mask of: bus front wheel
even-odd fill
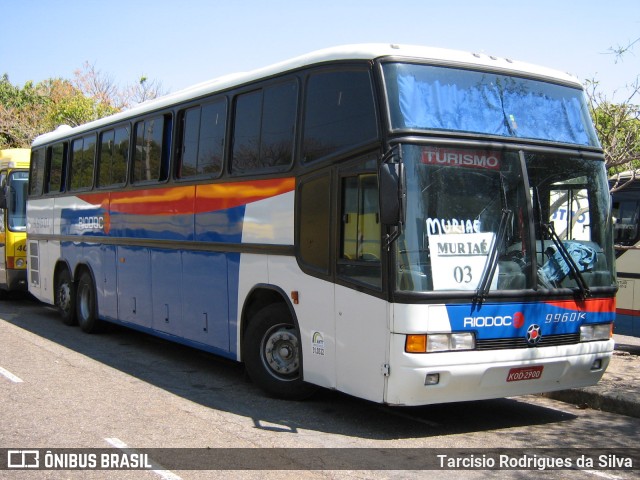
[[[71,279],[70,272],[65,268],[60,271],[56,279],[55,294],[55,303],[63,322],[67,325],[76,325],[75,304],[75,287]]]
[[[250,322],[245,333],[243,344],[243,357],[247,371],[252,381],[269,394],[279,398],[288,399],[302,399],[308,397],[315,391],[315,387],[303,381],[301,371],[301,349],[299,335],[291,320],[291,316],[286,306],[282,304],[272,304],[261,309]]]

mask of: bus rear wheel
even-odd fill
[[[245,333],[243,344],[243,356],[247,372],[254,383],[269,394],[278,398],[289,399],[302,399],[311,395],[317,388],[302,380],[301,357],[301,349],[299,335],[291,320],[291,316],[286,306],[282,304],[272,304],[261,309],[251,321]]]
[[[65,268],[60,271],[57,277],[55,287],[55,303],[64,324],[69,325],[76,325],[75,296],[75,287],[71,279],[70,272]]]
[[[81,329],[87,333],[94,333],[98,331],[101,323],[98,317],[97,313],[96,294],[93,279],[89,272],[85,271],[81,275],[78,284],[76,296],[76,313],[77,321]]]

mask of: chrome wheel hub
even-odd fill
[[[280,325],[273,328],[265,335],[263,345],[263,358],[271,373],[278,377],[295,375],[299,367],[299,357],[298,359],[299,343],[293,329],[289,326]]]

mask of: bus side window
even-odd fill
[[[33,150],[31,161],[29,179],[29,194],[33,196],[38,196],[42,194],[44,177],[43,175],[46,155],[46,151],[44,148],[41,148]]]
[[[355,70],[351,71],[335,71],[321,72],[310,76],[307,81],[302,149],[302,162],[311,162],[343,150],[357,146],[376,139],[377,131],[376,111],[370,75],[366,70]]]
[[[238,95],[235,100],[235,113],[232,145],[231,174],[253,174],[287,169],[292,164],[297,108],[298,86],[296,82],[289,81]]]
[[[197,169],[198,174],[212,175],[218,177],[222,172],[222,167],[224,155],[227,107],[226,99],[202,106]]]
[[[100,136],[100,140],[97,179],[98,187],[116,186],[125,184],[129,153],[129,129],[126,127],[121,127],[103,132]]]
[[[160,116],[152,117],[136,123],[134,129],[134,136],[135,146],[133,156],[132,183],[147,183],[165,181],[168,177],[168,167],[170,147],[171,131],[171,115]]]
[[[226,123],[226,101],[222,100],[200,106],[192,107],[180,113],[179,118],[180,131],[177,142],[177,157],[176,178],[184,178],[203,176],[220,176],[222,169]]]
[[[619,202],[614,202],[613,209],[613,214],[615,218],[614,229],[614,243],[622,245],[632,245],[637,241],[638,233],[638,227],[640,204],[635,201],[623,201]]]
[[[48,160],[47,170],[46,193],[58,193],[64,191],[65,182],[64,184],[65,177],[67,150],[67,146],[66,142],[60,142],[48,148]]]
[[[331,174],[323,173],[301,181],[298,190],[297,218],[299,226],[298,232],[299,260],[305,266],[322,275],[329,275],[331,271],[330,263],[331,259]]]
[[[90,135],[72,141],[71,157],[69,173],[70,181],[69,179],[70,190],[83,190],[91,188],[93,184],[95,149],[95,135]]]
[[[0,171],[0,230],[4,230],[4,212],[8,207],[10,203],[8,199],[10,192],[7,183],[7,170]]]
[[[343,178],[341,187],[342,195],[341,220],[341,245],[340,258],[338,264],[338,273],[349,277],[359,282],[381,287],[381,228],[379,211],[377,178],[376,174],[368,173]]]
[[[0,174],[0,195],[2,198],[0,200],[2,204],[0,207],[0,233],[5,233],[5,211],[8,207],[10,203],[8,199],[9,193],[9,189],[6,181],[7,179],[7,171],[3,170]],[[0,239],[3,243],[5,239]]]
[[[185,110],[181,120],[182,132],[182,143],[181,160],[179,164],[178,178],[183,178],[197,175],[197,164],[199,137],[200,133],[201,107],[199,106]]]

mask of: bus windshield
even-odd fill
[[[607,181],[603,163],[564,155],[458,147],[403,145],[403,154],[406,176],[406,219],[403,232],[397,242],[396,288],[402,291],[420,292],[453,290],[474,292],[500,290],[575,288],[580,276],[584,281],[584,288],[613,286],[614,281],[611,271],[612,261],[609,204]],[[575,262],[566,259],[567,253]]]
[[[589,113],[583,92],[577,88],[501,74],[406,63],[388,63],[383,66],[388,95],[392,129],[399,129],[452,131],[548,141],[598,147],[599,143]]]
[[[10,200],[8,203],[8,221],[8,228],[13,231],[26,231],[26,203],[28,183],[28,171],[15,171],[10,174],[9,181]]]

